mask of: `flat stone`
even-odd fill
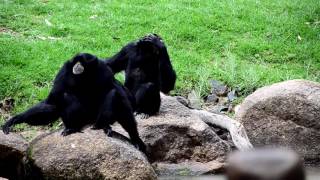
[[[212,94],[215,94],[219,96],[226,96],[228,92],[228,90],[227,86],[220,82],[216,80],[211,80]]]
[[[219,97],[215,94],[212,94],[208,95],[206,99],[206,103],[217,103],[219,101]]]

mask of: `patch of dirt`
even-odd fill
[[[16,101],[12,98],[5,98],[4,100],[0,101],[0,116],[1,116],[5,119],[10,118],[10,113],[14,107],[14,102]]]

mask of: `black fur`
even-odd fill
[[[110,135],[111,129],[110,125],[117,121],[121,124],[124,129],[128,132],[133,144],[137,146],[141,151],[145,151],[145,145],[139,137],[135,120],[133,114],[133,110],[134,100],[129,91],[124,88],[118,81],[116,81],[112,72],[105,62],[90,54],[83,53],[77,55],[70,60],[66,62],[57,75],[54,81],[54,85],[47,98],[38,104],[26,111],[13,117],[4,124],[3,129],[4,133],[9,133],[11,126],[21,123],[27,123],[31,125],[46,125],[56,120],[61,117],[65,127],[62,135],[66,136],[72,133],[79,132],[85,125],[93,124],[93,129],[104,129],[107,134]],[[80,74],[73,74],[73,66],[79,61],[84,68],[84,72]]]
[[[160,96],[160,90],[164,93],[169,93],[174,87],[176,79],[176,74],[171,64],[169,56],[165,45],[160,37],[155,34],[151,34],[142,38],[135,42],[131,42],[121,49],[121,51],[114,56],[106,60],[107,63],[115,74],[125,69],[125,86],[134,94],[136,101],[136,113],[143,113],[149,115],[155,115],[159,110],[161,101]]]

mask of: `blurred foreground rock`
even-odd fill
[[[291,80],[264,87],[259,89],[244,100],[236,114],[236,119],[242,122],[247,131],[249,138],[254,146],[263,146],[267,145],[276,146],[286,146],[291,148],[298,152],[304,159],[306,164],[315,165],[320,165],[320,84],[314,82],[303,80]]]
[[[228,180],[305,180],[305,174],[300,157],[292,151],[284,149],[256,149],[254,150],[240,152],[236,152],[230,155],[228,159],[228,163],[227,174]]]

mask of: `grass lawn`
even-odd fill
[[[160,34],[166,42],[173,64],[178,76],[176,88],[172,93],[184,95],[193,88],[204,94],[209,91],[208,79],[217,79],[232,87],[241,89],[242,94],[246,95],[259,87],[284,80],[302,78],[320,82],[320,0],[314,0],[192,0],[179,0],[175,1],[165,0],[156,1],[136,0],[119,1],[109,0],[79,0],[75,1],[55,0],[0,0],[0,99],[7,97],[12,97],[17,101],[13,114],[24,110],[47,96],[54,76],[64,62],[78,52],[89,52],[97,55],[102,58],[111,56],[127,43],[151,32]]]

